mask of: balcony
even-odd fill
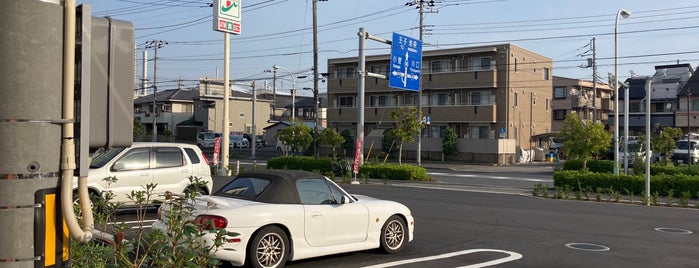
[[[423,107],[423,115],[430,116],[431,122],[436,123],[496,123],[496,105],[484,105],[482,106],[427,106]],[[364,122],[388,122],[392,121],[391,117],[391,113],[399,107],[366,107],[364,113]],[[328,108],[327,116],[329,122],[356,122],[357,114],[356,107],[341,107],[339,108]]]
[[[431,88],[435,89],[448,88],[497,88],[497,70],[493,68],[491,69],[485,69],[474,71],[443,72],[423,74],[422,79],[423,88]]]
[[[460,88],[497,88],[497,69],[492,68],[487,69],[447,72],[423,73],[422,78],[422,84],[423,88],[437,89]],[[352,93],[356,92],[358,85],[358,80],[356,76],[354,77],[332,78],[327,80],[329,88],[332,94],[343,93]],[[380,79],[371,77],[367,77],[365,81],[365,92],[381,92],[388,90],[388,80]]]

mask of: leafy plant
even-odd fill
[[[688,207],[689,201],[689,200],[691,197],[691,193],[688,191],[682,191],[680,195],[679,202],[680,206],[684,207]]]
[[[398,161],[399,165],[402,164],[402,150],[404,143],[414,141],[416,135],[419,135],[424,126],[421,121],[421,114],[416,107],[412,106],[402,107],[392,112],[391,117],[395,124],[393,131],[396,140],[399,145],[399,154]]]
[[[652,193],[650,199],[651,197],[651,205],[656,206],[657,206],[659,198],[659,192],[656,191]]]
[[[120,208],[121,204],[112,203],[113,195],[110,191],[103,192],[93,207],[96,227],[105,233],[114,233],[113,239],[106,239],[96,240],[86,243],[79,243],[74,240],[70,240],[71,267],[216,267],[220,262],[212,256],[212,251],[221,247],[222,238],[240,235],[235,233],[227,233],[222,230],[213,230],[216,237],[212,246],[208,246],[198,243],[198,239],[208,232],[201,226],[195,224],[190,221],[193,211],[192,202],[199,191],[194,190],[177,197],[168,196],[170,206],[164,219],[167,223],[170,232],[164,232],[158,229],[146,228],[144,221],[146,211],[151,204],[157,184],[150,184],[144,185],[143,190],[131,192],[128,197],[135,205],[138,221],[137,226],[133,228],[122,222],[113,224],[115,212]],[[189,177],[190,184],[195,188],[207,184],[199,178]],[[106,178],[111,182],[115,182],[117,178]]]
[[[578,159],[583,161],[583,170],[586,170],[587,161],[591,159],[593,155],[598,155],[603,152],[607,151],[610,146],[611,137],[609,133],[604,129],[604,125],[600,123],[595,123],[588,120],[582,121],[576,113],[572,113],[567,115],[564,121],[564,125],[558,137],[563,141],[563,145],[561,149],[565,155],[572,159]]]
[[[318,136],[318,142],[319,144],[323,144],[330,145],[332,148],[332,156],[334,159],[337,155],[336,152],[336,147],[339,145],[343,144],[345,142],[345,138],[340,134],[331,128],[325,128]]]
[[[452,128],[446,128],[444,132],[444,136],[442,142],[442,150],[444,154],[449,156],[454,155],[458,153],[457,142],[457,136],[456,131]]]
[[[668,201],[667,202],[667,206],[673,206],[674,190],[670,189],[669,191],[668,189],[666,196]]]

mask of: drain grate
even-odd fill
[[[565,246],[572,249],[588,251],[601,252],[610,250],[610,248],[602,245],[593,244],[589,243],[567,243],[569,244],[565,244]]]
[[[693,232],[689,230],[674,228],[667,228],[661,227],[663,228],[655,228],[654,230],[658,231],[659,232],[674,234],[679,234],[686,235],[693,234]]]

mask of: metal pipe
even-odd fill
[[[365,56],[364,52],[366,39],[368,35],[364,28],[360,28],[358,33],[359,39],[358,66],[358,82],[357,105],[356,103],[357,111],[357,123],[356,132],[358,142],[356,143],[363,147],[364,145],[364,105],[365,83]],[[363,164],[363,148],[359,148],[359,165]]]
[[[87,177],[80,177],[78,180],[78,191],[83,218],[83,227],[81,228],[75,216],[72,197],[73,195],[73,174],[76,167],[75,155],[74,120],[74,90],[75,68],[75,51],[76,7],[75,0],[66,0],[64,3],[64,54],[63,74],[64,78],[63,83],[63,119],[67,119],[62,128],[61,169],[61,207],[65,222],[72,237],[80,242],[86,242],[92,239],[92,230],[94,226],[91,204],[87,188]]]

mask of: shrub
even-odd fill
[[[267,162],[267,169],[286,169],[297,170],[314,171],[319,173],[324,174],[328,172],[332,172],[331,164],[334,160],[331,158],[320,158],[316,159],[312,157],[302,156],[283,156],[279,157],[270,158]]]
[[[385,164],[370,164],[366,163],[360,167],[359,170],[360,176],[366,176],[371,178],[397,180],[410,180],[427,181],[428,179],[426,169],[422,167],[407,165]]]
[[[587,167],[588,171],[592,172],[603,173],[613,173],[614,161],[610,160],[589,160],[587,163]],[[583,164],[583,160],[568,160],[564,163],[563,170],[582,170]]]
[[[623,175],[625,174],[614,175],[610,173],[598,173],[570,170],[554,171],[554,186],[562,186],[567,185],[573,187],[577,187],[577,190],[589,187],[593,189],[599,188],[606,189],[625,189],[629,192],[636,192],[640,193],[645,191],[645,176],[641,175]],[[674,193],[687,191],[691,193],[699,192],[699,177],[676,173],[678,174],[659,174],[651,177],[651,189],[661,195],[666,196],[673,191]]]
[[[115,238],[111,241],[94,239],[87,243],[80,243],[72,239],[70,241],[71,267],[214,267],[220,264],[219,260],[213,258],[212,250],[219,248],[223,234],[234,236],[239,235],[234,233],[227,233],[223,230],[217,231],[217,238],[213,246],[207,246],[198,242],[199,238],[204,235],[204,231],[198,226],[189,221],[193,211],[192,203],[198,191],[192,191],[174,199],[171,207],[177,207],[177,210],[171,210],[167,217],[167,223],[172,231],[168,233],[147,228],[143,222],[147,207],[153,197],[153,190],[158,186],[152,183],[145,186],[143,191],[133,191],[128,195],[130,200],[136,204],[136,212],[140,221],[135,231],[126,223],[112,223],[119,206],[111,202],[113,196],[110,191],[104,191],[93,207],[93,212],[97,229],[106,233],[113,233]],[[190,184],[197,186],[206,183],[199,178],[190,177]],[[130,237],[124,237],[128,230]],[[77,204],[75,210],[81,210]]]

